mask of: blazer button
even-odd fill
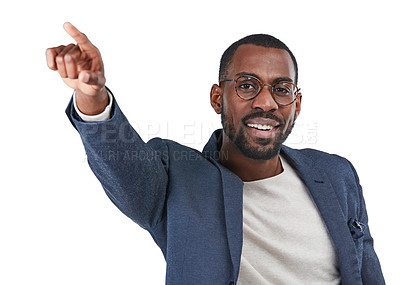
[[[230,282],[229,285],[234,285],[234,282]]]

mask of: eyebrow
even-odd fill
[[[293,80],[289,77],[278,77],[280,78],[276,78],[273,82],[273,83],[284,82],[289,82],[293,83]]]
[[[274,83],[283,82],[289,82],[293,83],[293,79],[292,79],[289,77],[279,77],[275,79],[274,78],[273,85]],[[261,80],[256,74],[252,73],[244,72],[240,72],[242,73],[238,73],[234,76],[250,76],[255,77],[261,81]]]

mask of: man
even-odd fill
[[[82,138],[91,168],[100,181],[108,196],[122,212],[148,231],[162,251],[167,262],[166,284],[385,284],[379,262],[374,250],[361,188],[354,168],[346,159],[314,150],[295,150],[281,145],[290,133],[301,108],[301,94],[297,84],[297,62],[291,51],[280,41],[268,35],[252,35],[240,40],[229,47],[222,56],[219,83],[212,86],[210,97],[212,107],[221,117],[223,128],[213,134],[202,153],[170,141],[157,138],[144,143],[128,122],[110,91],[105,87],[104,66],[98,49],[71,24],[66,23],[64,28],[78,43],[49,49],[46,53],[49,68],[57,70],[67,85],[75,89],[74,97],[67,109],[67,114]],[[100,155],[112,150],[113,158]]]

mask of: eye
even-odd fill
[[[285,83],[279,83],[274,86],[274,93],[276,96],[280,96],[283,97],[288,96],[292,94],[292,88],[291,84]]]
[[[248,77],[241,77],[237,79],[237,91],[241,94],[251,95],[257,93],[259,89],[260,86],[258,82],[254,78]]]
[[[275,92],[278,94],[283,95],[287,94],[286,95],[290,93],[290,90],[288,90],[284,88],[275,88]]]
[[[255,89],[255,86],[250,83],[242,83],[237,87],[242,90],[248,90],[246,91],[253,90]]]

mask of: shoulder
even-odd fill
[[[323,151],[310,148],[298,149],[291,148],[287,146],[283,146],[282,149],[284,155],[288,155],[290,157],[295,156],[293,157],[305,158],[310,160],[314,163],[321,164],[328,163],[348,163],[347,159],[339,155],[326,152]]]
[[[330,166],[334,164],[343,164],[347,165],[349,162],[347,159],[337,154],[328,153],[323,151],[318,150],[309,148],[304,148],[306,149],[302,149],[298,150],[301,154],[307,157],[313,161],[315,163],[319,165],[323,165]]]
[[[349,160],[339,155],[326,152],[314,149],[309,148],[301,149],[295,149],[284,146],[282,149],[284,155],[291,160],[298,164],[308,165],[309,167],[316,168],[320,169],[329,174],[333,176],[339,176],[343,177],[349,175],[358,180],[356,172],[353,166]]]

